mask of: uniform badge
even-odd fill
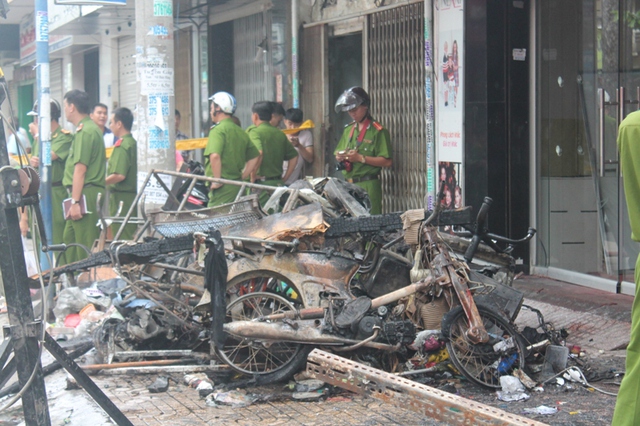
[[[114,147],[118,147],[120,146],[122,142],[122,138],[120,138],[114,143]]]
[[[83,127],[83,123],[81,123],[77,126],[76,131],[77,132],[81,131]]]
[[[69,134],[72,133],[68,130],[64,129],[60,129],[60,131],[64,134]]]

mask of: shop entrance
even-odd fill
[[[630,112],[638,109],[640,98],[639,28],[635,23],[635,1],[596,0],[577,2],[546,0],[540,3],[539,64],[539,90],[540,118],[538,126],[541,143],[539,170],[540,180],[539,226],[541,243],[538,247],[538,264],[605,279],[595,281],[598,287],[613,291],[633,292],[633,273],[639,245],[631,240],[616,147],[617,128],[622,119]],[[577,282],[590,279],[574,274]]]

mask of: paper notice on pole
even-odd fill
[[[154,17],[169,16],[173,17],[173,2],[170,0],[153,0],[154,13]]]
[[[167,129],[163,130],[156,126],[152,126],[148,128],[148,143],[149,149],[170,149],[169,135]]]
[[[141,70],[141,92],[143,95],[158,94],[173,96],[174,94],[174,68],[146,66]]]
[[[49,26],[48,13],[45,11],[36,11],[36,42],[48,42],[49,38]]]
[[[155,176],[151,176],[144,190],[145,198],[145,203],[156,204],[164,204],[168,198],[168,194],[158,181]],[[137,179],[137,183],[138,191],[140,191],[147,177],[148,173],[146,172],[138,172]],[[160,175],[160,177],[167,187],[167,188],[171,188],[172,184],[172,176],[166,175]]]

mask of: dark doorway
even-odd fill
[[[358,33],[351,35],[329,38],[329,83],[330,123],[332,123],[332,129],[326,155],[329,171],[328,175],[332,176],[341,177],[343,173],[335,171],[335,157],[333,153],[342,134],[344,128],[351,120],[348,114],[335,112],[333,105],[343,91],[348,88],[355,86],[362,86],[363,79],[362,34]]]
[[[85,90],[89,97],[91,105],[94,105],[100,102],[100,88],[99,83],[100,79],[99,72],[99,50],[95,50],[84,54],[84,84]]]

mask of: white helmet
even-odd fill
[[[229,114],[233,114],[237,108],[236,99],[232,95],[226,92],[222,91],[214,94],[208,99],[221,108],[222,112]]]

